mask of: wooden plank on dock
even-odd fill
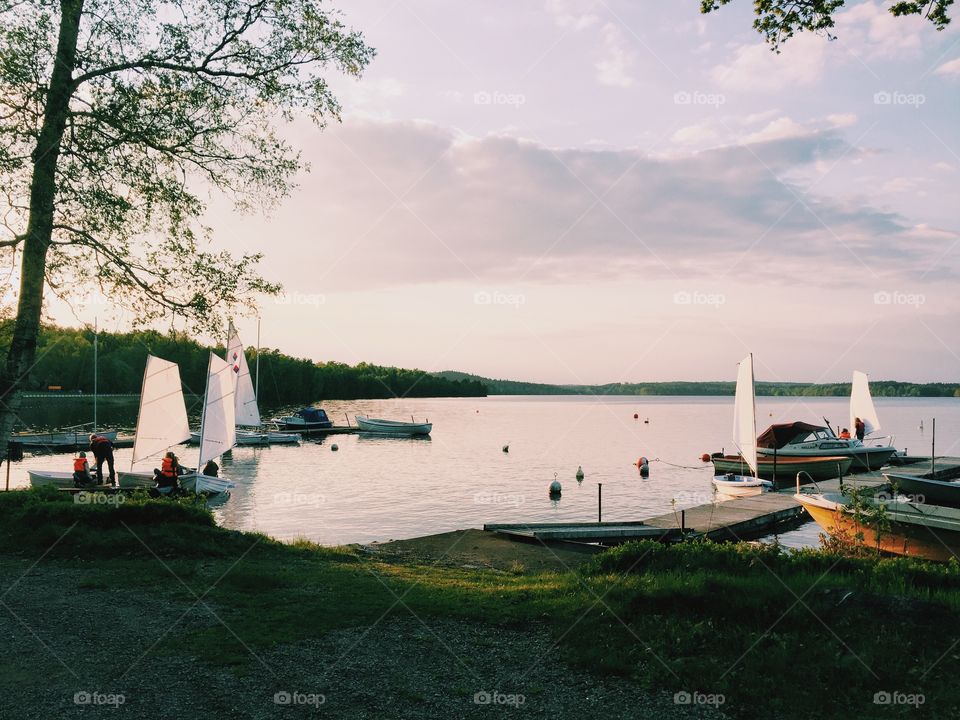
[[[633,539],[652,539],[663,540],[679,534],[678,529],[653,527],[641,522],[606,522],[602,523],[553,523],[523,524],[489,524],[484,526],[484,530],[497,532],[501,534],[520,539],[532,539],[546,541],[563,540],[593,543],[608,542],[620,542]]]

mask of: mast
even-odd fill
[[[93,432],[97,433],[97,409],[98,387],[98,320],[95,316],[94,341],[94,375],[93,390],[94,394],[93,399]]]
[[[257,350],[255,362],[255,386],[254,391],[256,399],[259,399],[259,370],[260,348],[260,319],[258,315],[257,332]]]

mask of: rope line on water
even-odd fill
[[[677,464],[666,461],[659,458],[655,458],[650,462],[660,462],[664,464],[679,468],[686,469],[692,469],[696,470],[701,469],[708,467],[712,467],[708,464],[704,464],[696,466],[690,466]]]

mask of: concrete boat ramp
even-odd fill
[[[705,537],[712,540],[723,541],[749,540],[770,534],[786,524],[798,521],[805,512],[800,504],[794,499],[795,486],[761,495],[714,502],[690,508],[682,509],[640,521],[610,522],[508,524],[485,524],[483,530],[496,532],[513,539],[531,542],[572,542],[611,545],[633,540],[649,539],[669,542],[685,537]],[[844,486],[877,487],[886,483],[880,471],[845,477]],[[841,482],[835,479],[804,487],[810,491],[837,492]],[[923,465],[918,465],[916,472],[922,472]],[[897,468],[897,472],[903,472],[907,468]]]

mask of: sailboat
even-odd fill
[[[137,425],[130,472],[118,471],[118,482],[121,487],[149,487],[155,484],[154,473],[133,472],[133,467],[136,462],[153,456],[187,440],[190,436],[178,365],[148,354],[143,379]],[[60,487],[73,487],[73,473],[32,470],[27,472],[33,486],[54,484]]]
[[[153,456],[189,439],[190,434],[178,366],[150,355],[145,373],[131,471],[119,473],[120,487],[152,487],[156,481],[154,473],[133,472],[133,463]],[[234,443],[234,404],[230,365],[211,352],[209,362],[201,426],[201,448],[198,463],[200,467],[230,449]],[[182,488],[195,492],[215,494],[236,486],[227,478],[206,476],[199,472],[191,472],[178,478]]]
[[[712,483],[719,493],[730,496],[747,496],[758,495],[774,484],[756,476],[757,464],[757,440],[753,358],[752,352],[740,362],[735,392],[733,438],[750,475],[736,474],[732,472],[714,476]]]
[[[118,473],[120,487],[152,487],[156,481],[153,472],[134,472],[133,467],[139,462],[156,456],[172,447],[188,440],[190,436],[187,414],[178,365],[172,362],[148,355],[144,374],[130,471]]]
[[[797,458],[816,459],[817,456],[830,455],[850,460],[850,470],[855,472],[876,470],[888,462],[897,452],[892,443],[892,438],[868,438],[880,428],[880,422],[871,396],[867,374],[854,370],[851,389],[849,429],[853,432],[857,417],[863,421],[865,428],[864,440],[838,437],[829,425],[812,425],[802,422],[773,425],[760,435],[758,453],[768,458],[775,453],[782,460],[792,461]]]
[[[209,360],[200,435],[200,452],[198,460],[198,468],[204,467],[208,461],[218,458],[233,447],[236,439],[235,410],[235,396],[233,384],[233,370],[230,364],[211,352]],[[206,476],[199,470],[180,477],[181,488],[200,494],[218,494],[236,486],[229,478]]]
[[[231,323],[226,356],[227,362],[231,364],[235,402],[236,438],[236,445],[297,444],[301,439],[300,435],[292,433],[261,431],[262,423],[259,411],[256,394],[244,352],[243,346],[238,334]],[[195,443],[200,443],[200,433],[193,432],[190,440]],[[253,430],[243,430],[239,428],[256,428]]]

